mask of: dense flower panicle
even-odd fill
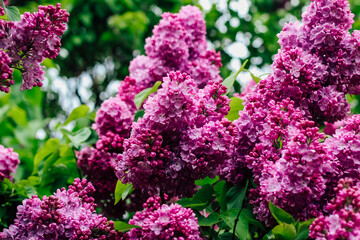
[[[73,185],[66,191],[64,187],[49,197],[44,196],[41,201],[36,195],[29,199],[25,199],[22,205],[18,205],[17,217],[14,224],[0,234],[0,239],[13,239],[17,240],[26,239],[40,239],[38,240],[52,239],[122,239],[122,234],[115,231],[113,221],[108,222],[106,218],[96,214],[95,209],[94,199],[88,196],[95,191],[93,186],[85,180],[75,179]]]
[[[145,194],[157,195],[163,192],[171,196],[191,196],[196,190],[194,181],[207,176],[214,176],[218,167],[231,153],[226,145],[232,145],[234,128],[230,122],[224,119],[228,111],[229,98],[220,95],[226,92],[226,88],[217,82],[209,84],[206,88],[199,91],[193,80],[189,75],[178,72],[171,72],[163,80],[162,88],[144,104],[145,114],[133,126],[130,138],[124,141],[124,153],[116,161],[114,165],[117,176],[124,182],[132,182],[136,189],[141,189]]]
[[[4,181],[4,178],[13,179],[13,175],[16,171],[17,167],[20,162],[18,153],[14,152],[12,148],[5,148],[4,146],[0,145],[0,181]]]
[[[55,6],[39,6],[38,12],[31,14],[27,12],[23,14],[21,21],[17,22],[9,26],[8,33],[9,33],[3,41],[2,46],[11,59],[10,67],[20,69],[22,73],[23,83],[21,86],[21,90],[30,89],[35,86],[42,86],[42,81],[44,77],[44,72],[43,67],[39,64],[46,58],[54,58],[58,55],[60,48],[60,37],[66,29],[66,24],[69,15],[67,11],[62,9],[60,3]]]
[[[160,197],[151,197],[144,204],[144,210],[141,212],[137,212],[129,222],[129,224],[139,225],[142,228],[134,228],[130,230],[129,235],[130,239],[139,239],[148,240],[155,239],[164,240],[168,239],[181,240],[201,240],[198,223],[194,213],[191,209],[186,209],[175,203],[168,205],[164,204],[160,205]]]
[[[360,127],[360,115],[354,115],[344,120],[343,125],[340,129],[336,129],[334,135],[333,133],[333,138],[326,138],[325,143],[331,153],[332,153],[334,161],[337,166],[339,170],[339,174],[336,179],[345,178],[352,178],[360,181],[360,133],[359,135]]]
[[[344,119],[350,112],[350,105],[347,101],[343,92],[337,91],[335,86],[330,86],[328,87],[324,87],[318,90],[313,92],[310,97],[311,102],[309,109],[312,115],[314,120],[318,122],[326,121],[331,122],[335,122]]]
[[[109,131],[122,137],[128,137],[130,133],[132,123],[134,119],[134,115],[129,109],[127,104],[123,101],[117,97],[113,97],[106,100],[102,103],[100,108],[97,112],[94,125],[93,123],[93,129],[97,131],[97,132],[100,137],[107,134]]]
[[[95,187],[96,191],[92,195],[94,198],[96,203],[101,209],[102,214],[108,217],[121,217],[125,213],[124,202],[121,202],[115,206],[113,204],[115,200],[114,195],[115,188],[116,186],[117,178],[112,167],[112,163],[117,156],[116,152],[112,152],[112,149],[117,149],[114,151],[118,151],[119,148],[110,148],[105,145],[100,139],[97,143],[97,148],[91,148],[87,146],[79,152],[76,153],[77,161],[77,165],[84,175],[89,182]],[[111,143],[116,143],[115,141]]]
[[[220,82],[214,82],[210,81],[204,89],[200,89],[198,93],[195,97],[195,102],[197,110],[197,117],[195,121],[195,126],[201,126],[208,122],[213,121],[221,121],[229,112],[230,108],[229,103],[230,105],[230,99],[224,95],[228,89]]]
[[[1,6],[0,8],[0,16],[1,16],[5,15],[5,11]]]
[[[166,13],[163,14],[159,24],[154,28],[152,36],[146,39],[146,43],[145,48],[146,56],[137,56],[130,64],[129,71],[132,78],[136,79],[136,84],[141,90],[152,86],[156,81],[161,80],[164,76],[171,71],[179,70],[188,74],[194,79],[198,87],[203,88],[209,80],[218,81],[222,81],[218,71],[221,64],[220,54],[213,51],[207,51],[206,32],[206,26],[200,10],[196,7],[192,6],[186,6],[181,8],[178,14]]]
[[[140,88],[136,86],[136,81],[135,79],[128,76],[127,75],[124,80],[120,82],[120,87],[119,85],[117,97],[123,101],[124,102],[125,102],[129,109],[132,113],[135,113],[137,109],[134,102],[135,95],[141,91],[141,89]]]
[[[4,51],[0,50],[0,91],[2,91],[7,93],[11,90],[10,89],[9,87],[15,83],[12,76],[13,70],[9,66],[11,62],[11,60],[9,56]]]
[[[260,197],[255,194],[251,196],[253,203],[259,204],[259,207],[255,207],[254,211],[258,213],[259,218],[265,217],[269,214],[268,207],[268,201],[270,200],[275,204],[299,219],[307,219],[318,215],[322,211],[323,199],[327,200],[331,197],[331,192],[328,193],[327,187],[331,188],[331,177],[335,177],[335,171],[331,163],[331,158],[324,144],[318,141],[325,136],[319,133],[319,129],[314,126],[314,122],[305,120],[299,122],[293,127],[288,127],[288,136],[285,136],[279,158],[273,163],[265,164],[262,174],[259,179],[259,192]]]
[[[195,106],[193,96],[196,93],[197,89],[192,78],[188,74],[178,72],[170,72],[167,77],[163,78],[162,88],[158,90],[157,94],[149,99],[144,105],[145,113],[142,119],[140,120],[133,126],[135,134],[138,128],[144,128],[156,130],[162,134],[169,133],[166,140],[172,141],[178,139],[178,135],[174,134],[182,131],[192,124],[192,122],[195,117]]]
[[[314,220],[314,221],[310,226],[310,237],[317,240],[331,240],[344,239],[355,240],[360,238],[360,187],[358,183],[356,184],[351,178],[346,178],[344,179],[340,179],[335,191],[336,191],[336,196],[326,207],[330,215],[324,216],[320,216]]]
[[[183,164],[189,165],[188,168],[192,168],[191,173],[195,178],[203,178],[207,176],[203,173],[210,173],[209,177],[215,177],[216,171],[219,168],[223,161],[231,158],[234,152],[234,145],[236,141],[234,137],[236,129],[227,119],[223,119],[223,121],[212,121],[199,128],[190,128],[181,140],[180,145],[181,150],[180,154]]]

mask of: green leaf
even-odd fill
[[[138,110],[142,104],[150,94],[156,92],[161,84],[162,83],[161,81],[157,81],[153,86],[153,87],[145,89],[139,93],[135,96],[134,102],[137,108]]]
[[[89,112],[90,108],[86,105],[80,105],[80,106],[76,108],[72,111],[67,119],[64,123],[64,127],[65,126],[72,121],[78,119],[82,117],[86,117],[88,112]]]
[[[284,223],[290,224],[294,224],[295,226],[295,221],[293,217],[290,214],[278,207],[271,203],[273,202],[269,201],[269,208],[273,216],[279,224]]]
[[[83,128],[75,132],[71,132],[65,129],[61,129],[61,132],[70,140],[72,144],[75,148],[79,148],[80,144],[87,140],[90,136],[91,134],[91,132],[90,128],[86,127],[88,128]]]
[[[248,70],[245,70],[250,73],[250,75],[257,85],[261,80],[261,78],[256,76]]]
[[[298,222],[299,226],[298,232],[294,240],[304,240],[308,238],[309,236],[309,227],[315,219],[313,218],[299,223]]]
[[[141,228],[140,226],[128,224],[128,223],[120,221],[113,221],[115,230],[116,230],[120,232],[125,232],[130,230],[134,228]]]
[[[17,106],[12,106],[10,110],[7,112],[7,116],[13,119],[18,125],[25,126],[27,123],[27,118],[26,111],[23,109]]]
[[[118,180],[116,186],[114,195],[115,197],[115,201],[114,205],[116,205],[120,200],[120,199],[124,200],[129,193],[132,187],[132,184],[128,183],[127,184],[123,184],[120,180]]]
[[[219,236],[220,240],[233,240],[233,234],[228,232],[226,232],[224,233]],[[236,238],[235,236],[235,240],[238,240],[237,236]]]
[[[294,239],[296,236],[296,230],[294,225],[291,225],[286,223],[282,223],[279,225],[275,226],[272,230],[273,234],[275,235],[276,239],[283,240],[294,240]]]
[[[243,209],[242,211],[244,214],[248,223],[253,225],[259,228],[263,231],[265,232],[266,231],[266,227],[259,221],[253,218],[255,217],[253,213],[252,214],[252,210],[248,209]]]
[[[243,103],[243,100],[237,97],[233,97],[229,99],[231,100],[229,107],[230,105],[230,110],[227,116],[226,117],[228,120],[233,121],[239,118],[239,112],[243,110],[244,106],[242,103]]]
[[[134,118],[134,122],[137,122],[139,118],[142,118],[145,113],[145,111],[143,110],[138,110],[135,114]]]
[[[275,237],[272,231],[269,232],[261,239],[266,240],[274,240],[275,238]]]
[[[34,195],[37,195],[37,193],[34,187],[28,185],[26,186],[25,187],[28,198],[30,198]]]
[[[238,71],[233,73],[225,79],[222,83],[226,88],[227,86],[227,92],[224,94],[228,94],[231,90],[232,86],[233,86],[237,76],[243,71],[244,71],[245,67],[246,63],[247,65],[248,60],[245,60],[245,61],[242,65]]]
[[[17,7],[13,6],[7,6],[9,7],[5,7],[5,11],[8,17],[9,21],[21,21],[20,14],[21,16],[19,9]]]
[[[52,177],[51,175],[49,179],[49,175],[50,170],[54,163],[58,160],[60,156],[60,152],[58,148],[57,150],[50,155],[46,160],[44,166],[41,178],[41,184],[44,185],[48,184],[48,181],[49,180],[54,180],[53,175]],[[53,182],[51,181],[49,181],[49,182]]]
[[[207,176],[208,177],[202,178],[204,179],[197,180],[196,179],[195,184],[199,186],[203,186],[207,184],[210,184],[211,185],[215,183],[219,180],[219,176],[214,177],[216,178],[211,178]]]
[[[198,222],[199,226],[212,226],[220,221],[220,215],[218,213],[214,212],[212,213],[207,217],[202,216],[198,218]]]
[[[55,152],[58,148],[60,143],[59,139],[49,139],[44,145],[36,154],[34,158],[34,164],[33,175],[37,173],[38,172],[38,168],[41,162],[46,158]]]
[[[248,185],[249,181],[248,179],[245,184],[242,186],[237,186],[239,185],[234,186],[228,191],[226,195],[227,209],[241,209]]]
[[[241,240],[246,240],[248,235],[249,235],[249,226],[245,215],[242,211],[239,216],[235,231],[236,236]],[[234,229],[235,225],[235,220],[237,217],[239,213],[240,209],[232,209],[225,212],[221,211],[220,210],[222,220],[232,229]]]

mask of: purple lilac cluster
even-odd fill
[[[142,55],[135,58],[130,64],[129,71],[132,78],[136,79],[136,84],[141,90],[152,86],[157,81],[162,79],[168,72],[177,70],[188,73],[195,81],[199,88],[203,88],[207,84],[210,79],[221,81],[219,73],[219,67],[221,67],[221,61],[220,54],[213,51],[206,50],[207,46],[206,35],[206,25],[200,10],[196,7],[192,6],[185,6],[180,9],[179,13],[175,14],[169,13],[164,13],[160,22],[153,30],[153,36],[147,38],[145,48],[146,56]]]
[[[348,32],[353,22],[353,15],[350,11],[348,2],[344,0],[316,0],[310,4],[302,16],[303,24],[298,22],[286,24],[278,36],[281,48],[275,58],[272,68],[272,73],[257,86],[253,94],[259,94],[259,91],[266,92],[266,96],[262,99],[265,105],[271,99],[278,100],[290,97],[295,102],[295,106],[301,108],[307,118],[319,123],[324,121],[333,122],[343,119],[350,110],[350,106],[345,99],[345,94],[356,94],[360,92],[358,85],[360,78],[359,71],[360,61],[358,57],[359,46],[358,31],[352,35]]]
[[[11,60],[9,56],[4,51],[0,50],[0,91],[2,91],[8,93],[10,90],[10,86],[14,84],[15,83],[12,76],[13,70],[13,69],[9,67]]]
[[[48,197],[44,196],[41,201],[36,195],[29,199],[25,199],[22,205],[18,206],[17,218],[15,220],[14,224],[0,234],[0,238],[5,240],[37,239],[41,240],[50,239],[115,239],[122,239],[122,234],[114,230],[114,225],[112,221],[108,221],[106,217],[96,214],[95,209],[96,205],[93,198],[88,196],[95,191],[93,186],[85,180],[75,179],[73,185],[69,186],[68,190],[62,189],[57,191],[55,194]]]
[[[134,228],[130,230],[129,235],[130,239],[141,239],[148,240],[155,239],[164,240],[168,239],[183,240],[198,240],[202,239],[200,236],[198,223],[194,213],[191,209],[186,209],[175,203],[170,205],[160,204],[160,197],[151,197],[143,204],[144,210],[140,212],[137,212],[129,222],[129,224],[139,225],[142,229]]]
[[[134,114],[129,108],[127,104],[118,97],[109,98],[102,103],[100,108],[96,114],[95,122],[93,125],[93,129],[97,131],[97,132],[100,137],[105,135],[109,132],[119,135],[123,137],[127,137],[130,132],[132,123],[134,119]]]
[[[251,169],[256,187],[250,191],[249,201],[253,206],[256,217],[270,226],[273,220],[268,208],[269,200],[298,218],[306,218],[319,215],[323,199],[329,198],[326,188],[327,180],[334,170],[327,149],[324,144],[319,142],[325,137],[319,131],[314,122],[307,120],[296,106],[293,101],[288,98],[278,102],[271,100],[268,104],[269,109],[264,108],[260,101],[255,101],[246,105],[244,111],[240,113],[240,118],[233,122],[237,129],[235,152],[233,157],[225,161],[223,169],[220,173],[225,179],[235,184],[239,183],[250,174],[248,169]]]
[[[18,153],[14,152],[12,148],[5,148],[4,146],[0,145],[0,181],[4,181],[4,178],[13,179],[13,174],[15,173],[19,163],[20,163]]]
[[[58,55],[60,48],[60,36],[65,32],[69,14],[66,10],[61,9],[61,5],[57,4],[56,6],[39,6],[38,11],[32,14],[27,12],[23,14],[21,21],[17,22],[6,22],[1,19],[0,26],[0,35],[1,41],[0,46],[12,61],[7,66],[20,70],[22,75],[23,81],[20,90],[30,89],[35,86],[42,86],[42,81],[44,78],[44,71],[41,65],[42,61],[46,58],[54,58]],[[1,90],[6,92],[8,91],[8,87],[14,83],[10,77],[8,82],[3,79],[4,75],[1,80],[2,88]],[[1,67],[2,71],[8,70],[4,73],[9,73],[9,70]]]
[[[334,161],[338,169],[339,174],[337,179],[344,178],[350,178],[360,180],[360,121],[360,115],[353,115],[342,122],[343,126],[339,129],[336,129],[334,133],[332,138],[328,138],[324,141],[326,145],[332,154]]]
[[[324,216],[322,215],[315,219],[310,228],[310,237],[317,240],[333,240],[342,239],[355,240],[360,238],[360,186],[351,179],[347,178],[340,180],[335,190],[336,192],[336,196],[326,207],[330,215]]]
[[[122,137],[109,131],[106,135],[102,135],[97,142],[95,147],[86,147],[76,154],[77,160],[77,165],[89,182],[91,182],[97,190],[93,195],[95,202],[101,207],[103,215],[110,217],[121,217],[125,212],[125,208],[121,206],[125,203],[121,202],[114,207],[113,205],[114,201],[114,196],[113,194],[115,190],[117,179],[112,166],[119,154],[123,152],[123,147],[124,137]]]
[[[162,88],[144,104],[145,113],[143,117],[134,123],[130,138],[125,140],[123,153],[115,166],[118,178],[125,182],[131,182],[136,189],[141,189],[144,193],[155,194],[167,193],[171,196],[191,196],[195,190],[194,180],[213,175],[217,173],[217,169],[225,159],[230,157],[233,139],[232,134],[235,130],[231,123],[224,118],[228,111],[229,99],[223,95],[227,89],[219,83],[211,83],[202,90],[198,89],[193,79],[188,74],[178,72],[169,73],[163,80]]]

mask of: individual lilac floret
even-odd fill
[[[185,6],[180,9],[179,13],[175,14],[169,13],[164,13],[158,25],[154,27],[153,34],[151,37],[147,38],[145,48],[146,56],[137,56],[130,64],[129,71],[132,78],[136,79],[136,86],[142,89],[150,87],[157,81],[165,77],[168,72],[177,70],[188,73],[195,81],[198,87],[203,88],[209,80],[218,81],[222,81],[218,71],[221,66],[220,55],[214,51],[207,51],[206,30],[206,25],[200,10],[196,7],[192,6]]]
[[[73,240],[80,239],[122,239],[122,234],[114,230],[114,225],[112,221],[108,221],[106,217],[96,214],[95,209],[96,205],[93,198],[88,196],[95,191],[93,186],[85,180],[75,179],[73,185],[66,191],[64,187],[49,197],[45,196],[41,199],[34,195],[31,199],[25,199],[22,205],[18,206],[17,218],[15,220],[14,224],[0,234],[0,238],[5,240],[40,239],[38,240],[55,239],[69,239]]]
[[[168,205],[164,204],[160,205],[160,197],[150,197],[143,206],[144,210],[141,212],[137,212],[129,222],[129,224],[139,225],[142,228],[134,228],[130,230],[129,235],[130,239],[137,239],[150,240],[154,239],[163,240],[171,239],[180,240],[201,240],[198,223],[194,213],[191,209],[184,208],[175,203]]]
[[[310,237],[317,240],[333,240],[342,239],[355,240],[360,238],[360,185],[355,183],[351,178],[346,178],[340,180],[336,188],[335,187],[336,197],[325,207],[330,215],[324,216],[320,216],[314,220],[314,221],[310,226]]]
[[[93,127],[97,132],[100,137],[107,134],[109,132],[116,134],[123,137],[128,137],[130,133],[132,123],[134,119],[134,115],[129,109],[127,104],[118,97],[114,97],[106,100],[102,103],[100,108],[97,112],[95,120]]]
[[[343,178],[349,177],[360,181],[360,133],[359,135],[360,127],[360,115],[353,115],[347,119],[342,123],[343,125],[340,129],[336,129],[334,134],[332,138],[326,138],[325,143],[331,153],[332,153],[334,161],[339,169],[338,179]]]
[[[9,67],[11,60],[10,58],[4,51],[0,50],[0,91],[7,93],[11,90],[10,89],[9,87],[15,83],[12,76],[13,71],[14,70]]]
[[[13,174],[15,173],[19,163],[20,163],[18,153],[14,152],[12,148],[5,148],[4,146],[0,145],[0,181],[4,181],[4,178],[13,179]]]
[[[20,88],[21,90],[30,89],[35,86],[42,86],[42,81],[44,77],[44,71],[42,66],[40,65],[45,58],[54,58],[58,55],[60,48],[60,37],[66,29],[66,23],[68,20],[69,13],[65,10],[61,9],[61,5],[57,3],[56,7],[52,6],[39,6],[38,11],[32,14],[27,12],[23,14],[21,21],[20,21],[8,26],[8,34],[7,38],[2,40],[3,41],[2,46],[11,59],[10,67],[19,69],[22,73],[23,83]]]

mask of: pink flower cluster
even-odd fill
[[[224,118],[228,111],[229,99],[223,95],[227,89],[219,82],[211,83],[199,91],[194,81],[188,74],[177,72],[171,72],[163,80],[162,88],[144,104],[145,113],[143,117],[134,123],[130,138],[125,140],[123,153],[115,165],[118,178],[125,182],[131,182],[136,189],[141,189],[144,193],[155,194],[165,193],[171,196],[191,196],[195,189],[194,180],[209,176],[214,176],[222,162],[232,154],[231,150],[233,141],[232,132],[235,131],[230,122]]]
[[[303,25],[298,22],[285,25],[282,31],[278,36],[281,48],[275,58],[272,68],[272,74],[259,84],[253,94],[265,94],[262,99],[264,106],[271,99],[278,100],[290,97],[294,102],[296,107],[300,107],[307,117],[318,123],[325,121],[332,122],[343,119],[351,109],[345,98],[345,94],[355,94],[360,93],[358,83],[360,79],[358,50],[359,40],[357,31],[352,35],[348,32],[353,22],[353,15],[350,11],[348,2],[344,0],[317,0],[312,2],[303,14]],[[250,102],[252,97],[248,97]]]
[[[39,6],[38,12],[31,14],[27,12],[23,14],[21,21],[17,22],[12,22],[0,21],[0,46],[3,50],[0,57],[1,67],[1,91],[8,92],[10,85],[14,84],[11,72],[9,68],[17,69],[21,71],[23,82],[21,86],[21,90],[30,89],[35,86],[42,86],[42,81],[44,77],[44,71],[42,66],[40,65],[45,58],[54,58],[58,55],[60,48],[60,37],[66,29],[66,24],[69,15],[67,11],[62,9],[60,3],[55,6]],[[3,56],[5,53],[8,57]],[[5,63],[8,67],[4,67]],[[6,76],[8,80],[6,82]]]
[[[317,240],[333,240],[342,239],[355,240],[360,238],[360,186],[351,179],[346,178],[340,180],[335,190],[336,192],[336,197],[326,206],[327,210],[330,214],[327,216],[318,216],[310,226],[310,237]]]
[[[218,69],[221,65],[221,61],[220,54],[213,51],[207,51],[206,32],[206,25],[200,10],[196,7],[192,6],[185,6],[180,9],[179,13],[175,14],[169,13],[163,13],[161,22],[153,29],[153,35],[146,40],[145,50],[146,56],[138,56],[131,62],[129,67],[130,77],[136,79],[136,84],[139,88],[144,89],[152,86],[157,81],[162,79],[168,72],[177,70],[187,73],[192,77],[199,88],[203,88],[209,80],[221,80]]]
[[[0,181],[4,181],[4,178],[13,179],[13,174],[15,173],[19,163],[20,163],[18,153],[14,152],[12,148],[5,148],[4,146],[0,145]]]
[[[5,240],[37,239],[41,240],[50,239],[115,239],[122,239],[122,234],[114,230],[114,226],[113,222],[100,215],[96,214],[95,209],[96,205],[93,198],[88,196],[95,191],[93,186],[85,180],[75,179],[73,184],[67,191],[63,188],[49,197],[44,196],[41,201],[36,195],[29,199],[25,199],[22,205],[18,205],[17,217],[14,224],[0,233],[0,238]]]
[[[131,229],[129,233],[129,237],[134,240],[137,239],[150,240],[154,239],[165,240],[169,239],[182,240],[201,240],[198,223],[194,213],[191,209],[184,208],[177,204],[171,204],[170,206],[165,204],[160,205],[160,197],[150,197],[143,206],[144,210],[135,214],[133,218],[129,222],[129,224],[133,224],[141,227],[141,229],[135,228]]]

